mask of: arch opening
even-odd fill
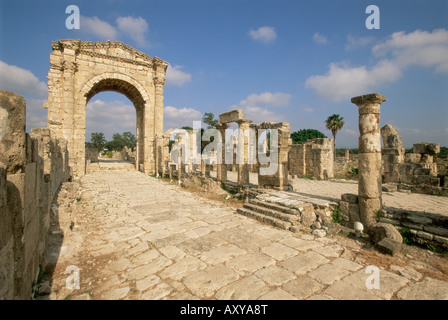
[[[116,129],[104,135],[108,138],[112,138],[112,133],[119,133],[120,135],[126,132],[133,134],[136,139],[136,145],[134,150],[125,154],[124,152],[120,155],[114,154],[114,158],[126,158],[133,162],[136,169],[139,170],[140,165],[144,163],[144,136],[145,132],[144,115],[145,102],[142,95],[137,88],[130,83],[123,80],[110,78],[102,80],[93,85],[85,95],[86,100],[86,122],[85,135],[89,132],[87,127],[89,118],[88,112],[95,112],[91,106],[95,104],[101,108],[100,112],[104,117],[105,122],[112,121],[115,125],[119,124]],[[127,130],[120,133],[120,128],[124,129],[131,126],[116,121],[130,121],[128,115],[132,112],[128,104],[132,104],[135,109],[135,115],[131,118],[135,121],[132,127],[136,130]],[[95,99],[94,97],[102,97],[103,93],[109,96],[109,101],[103,101]],[[112,92],[127,98],[119,97],[114,101],[110,97]],[[96,117],[101,118],[96,109]],[[90,140],[85,136],[85,141]],[[88,151],[86,148],[86,157]]]

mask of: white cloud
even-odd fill
[[[311,113],[314,112],[314,109],[309,107],[305,107],[304,109],[303,107],[303,111],[307,113]]]
[[[408,34],[401,32],[394,33],[390,39],[373,47],[372,52],[377,57],[384,57],[371,67],[363,66],[353,67],[346,63],[330,63],[329,70],[325,75],[312,75],[306,80],[305,87],[313,89],[318,96],[334,101],[339,101],[371,91],[376,91],[377,87],[394,82],[400,79],[404,70],[413,66],[434,67],[436,72],[442,73],[448,73],[448,31],[442,29],[436,30],[431,33],[418,30]],[[389,53],[391,57],[386,57]]]
[[[373,52],[375,56],[382,57],[390,53],[403,68],[414,65],[426,67],[435,67],[435,71],[441,73],[448,73],[448,31],[444,29],[438,29],[430,33],[426,31],[417,30],[409,34],[402,32],[393,33],[390,39],[373,47]]]
[[[361,37],[355,37],[350,34],[347,37],[347,42],[345,48],[345,49],[349,51],[352,50],[362,47],[363,47],[373,42],[375,38],[371,36]]]
[[[98,17],[91,17],[81,16],[80,27],[80,31],[87,33],[92,34],[99,37],[104,40],[116,40],[118,32],[115,28],[107,22],[99,19]]]
[[[176,108],[172,106],[164,106],[164,130],[180,128],[186,126],[193,127],[193,121],[202,121],[202,116],[201,112],[195,109],[191,108]]]
[[[269,92],[265,92],[260,94],[253,94],[249,95],[246,99],[241,100],[238,105],[233,105],[229,108],[234,109],[243,109],[244,118],[252,120],[256,123],[260,123],[265,121],[278,122],[284,121],[284,116],[278,113],[269,110],[270,107],[283,107],[289,105],[291,95],[289,94],[278,92],[273,93]]]
[[[129,16],[125,17],[117,17],[116,21],[118,25],[118,29],[123,33],[129,36],[138,44],[143,46],[148,44],[145,38],[145,35],[148,30],[148,24],[144,18],[140,17],[136,18]]]
[[[310,77],[306,80],[305,87],[314,89],[318,96],[334,101],[342,101],[358,95],[363,94],[372,88],[389,82],[393,82],[397,80],[401,77],[401,71],[399,67],[391,61],[383,60],[369,70],[365,66],[357,67],[351,67],[345,64],[330,64],[330,70],[324,75],[315,75]]]
[[[346,128],[344,128],[343,127],[342,132],[348,135],[357,137],[359,136],[359,132],[358,131]]]
[[[250,30],[248,34],[252,39],[265,43],[269,43],[274,41],[277,37],[274,27],[265,26],[261,27],[256,30]]]
[[[329,42],[328,41],[327,38],[323,35],[322,35],[317,32],[313,34],[313,40],[317,43],[321,44],[325,44]]]
[[[26,124],[27,132],[30,132],[30,129],[35,128],[40,128],[47,127],[47,110],[42,105],[48,101],[45,99],[26,99]]]
[[[183,67],[177,65],[173,67],[172,68],[170,64],[167,69],[166,76],[166,84],[170,85],[181,86],[191,81],[191,74],[186,73],[181,70]]]
[[[106,102],[99,99],[89,101],[86,107],[86,120],[87,140],[90,140],[90,132],[103,132],[108,140],[111,138],[113,133],[122,133],[128,131],[135,134],[136,128],[136,114],[135,107],[131,104],[126,103],[122,101],[118,101]]]
[[[140,17],[135,18],[130,16],[122,17],[121,16],[116,19],[116,27],[106,21],[102,20],[95,16],[91,17],[81,16],[80,31],[98,37],[101,41],[110,40],[117,40],[121,34],[129,37],[141,46],[146,46],[150,43],[146,39],[146,34],[149,29],[147,21],[144,18]]]
[[[245,99],[240,102],[240,106],[247,106],[252,107],[258,105],[269,105],[278,107],[281,106],[285,106],[289,104],[292,95],[279,92],[273,93],[269,92],[265,92],[260,94],[251,94]]]
[[[0,88],[17,93],[23,95],[29,94],[34,95],[41,97],[47,97],[48,93],[48,88],[45,82],[39,80],[31,71],[18,67],[19,66],[10,65],[0,60]]]

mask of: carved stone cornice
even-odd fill
[[[153,62],[154,69],[160,68],[164,71],[162,72],[166,72],[167,68],[169,64],[165,61],[157,57],[154,57]]]
[[[146,66],[147,67],[152,68],[152,59],[150,62],[144,61],[140,61],[121,57],[104,54],[98,52],[81,49],[79,53],[82,54],[87,55],[91,57],[98,58],[107,59],[116,61],[128,63],[136,65]]]
[[[76,62],[74,61],[69,61],[65,60],[62,63],[62,67],[60,68],[64,71],[66,71],[74,73],[77,71],[78,67]]]
[[[153,78],[154,84],[156,87],[159,86],[163,86],[165,82],[165,78],[163,77],[155,77]]]

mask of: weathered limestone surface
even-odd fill
[[[32,285],[41,264],[50,225],[50,207],[54,197],[61,183],[69,177],[68,159],[65,141],[58,141],[50,137],[48,128],[32,129],[30,134],[25,133],[25,101],[21,96],[4,90],[0,90],[0,125],[2,133],[0,144],[0,278],[2,282],[0,286],[0,299],[29,299],[31,295]]]
[[[86,103],[96,94],[103,91],[114,91],[122,93],[131,100],[135,107],[137,116],[137,143],[136,168],[147,173],[155,174],[157,165],[156,146],[157,135],[163,135],[163,89],[168,63],[156,57],[152,58],[120,42],[83,42],[79,40],[66,39],[51,43],[53,51],[50,57],[48,109],[48,126],[54,138],[67,140],[67,147],[69,154],[69,162],[75,177],[79,177],[85,174],[85,133]]]
[[[219,120],[220,124],[225,124],[233,122],[236,122],[240,120],[243,120],[243,110],[239,109],[238,109],[227,112],[219,114]]]
[[[359,153],[358,157],[359,171],[358,196],[361,222],[367,228],[375,223],[375,213],[380,210],[382,205],[381,194],[382,191],[381,186],[382,181],[381,172],[381,139],[379,126],[380,116],[380,105],[387,99],[378,93],[374,93],[352,98],[350,101],[358,106],[359,116],[359,129],[360,133],[359,142]]]
[[[381,128],[381,134],[384,146],[382,150],[382,154],[383,174],[384,172],[383,181],[385,183],[392,182],[396,183],[400,181],[400,175],[399,166],[404,162],[404,158],[405,150],[400,136],[395,128],[391,124],[387,124]]]
[[[384,147],[382,151],[383,170],[383,183],[396,183],[395,189],[401,190],[407,190],[412,192],[434,194],[448,196],[448,190],[444,184],[444,176],[438,176],[438,167],[434,160],[434,155],[440,152],[440,144],[432,143],[416,143],[413,147],[413,153],[405,153],[400,136],[394,127],[388,124],[383,127],[381,131]]]
[[[290,124],[283,122],[278,123],[264,122],[257,126],[256,125],[257,130],[277,129],[278,135],[278,162],[274,163],[264,164],[260,162],[258,179],[258,183],[261,188],[273,188],[281,190],[287,190],[289,184],[288,171],[289,173],[288,164],[288,156],[290,149],[291,142],[290,133]],[[278,164],[278,168],[274,174],[263,174],[263,171],[268,167],[272,166]],[[272,154],[270,154],[271,158],[272,160]]]
[[[446,296],[448,279],[441,269],[414,263],[403,255],[399,258],[389,257],[385,266],[379,265],[380,289],[367,289],[366,282],[371,275],[366,268],[372,264],[372,251],[363,249],[365,244],[343,237],[329,237],[319,238],[312,235],[281,230],[235,213],[235,209],[221,202],[206,199],[136,171],[98,171],[81,178],[81,187],[74,192],[69,192],[70,182],[63,186],[60,198],[60,222],[65,231],[60,257],[55,267],[49,299],[75,298],[91,291],[93,299],[156,299],[160,300],[189,299],[338,299],[371,299],[412,298],[421,286],[424,290],[424,296],[430,299],[442,299]],[[70,289],[65,286],[67,264],[74,264],[80,268],[80,290]],[[418,273],[428,267],[439,280],[427,284]],[[70,219],[76,223],[72,231],[68,228]],[[273,191],[270,193],[290,195],[286,192]],[[433,291],[427,286],[434,284]],[[82,201],[71,201],[79,197]],[[310,181],[325,183],[330,181]],[[72,204],[68,209],[66,203]]]
[[[319,179],[328,179],[334,177],[334,146],[333,139],[323,138],[309,140],[303,144],[292,144],[288,156],[290,174],[295,175],[300,177],[304,176],[313,177]]]

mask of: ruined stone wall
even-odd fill
[[[27,299],[31,297],[32,285],[38,273],[42,260],[50,224],[50,207],[61,183],[70,177],[68,162],[67,145],[66,141],[51,138],[49,128],[32,129],[30,134],[25,133],[25,100],[17,94],[0,89],[0,262],[0,299]]]
[[[278,130],[278,163],[276,164],[278,168],[274,174],[270,175],[262,175],[262,168],[273,166],[273,162],[266,165],[260,162],[258,178],[258,183],[261,188],[270,188],[282,190],[288,190],[289,186],[289,180],[288,155],[290,151],[291,142],[290,133],[290,124],[285,122],[276,123],[268,122],[264,122],[259,125],[254,126],[257,130],[262,129],[260,130],[274,129]]]
[[[382,183],[396,184],[396,189],[401,191],[448,196],[448,179],[443,175],[438,175],[438,165],[434,161],[435,155],[440,152],[440,144],[432,143],[417,143],[413,145],[413,152],[406,154],[400,136],[393,126],[388,124],[380,129],[384,147],[382,150]]]
[[[289,170],[291,175],[295,175],[300,177],[307,176],[319,179],[326,179],[334,177],[334,146],[333,139],[325,138],[318,138],[316,139],[309,140],[303,144],[295,144],[291,145],[291,150],[289,151],[288,158]]]
[[[381,211],[375,217],[378,222],[391,224],[399,230],[405,228],[409,230],[409,236],[414,242],[431,245],[448,249],[448,217],[443,215],[431,213],[406,210],[395,208],[383,207]],[[358,196],[355,194],[342,194],[339,204],[341,224],[350,228],[354,228],[354,222],[360,222]]]

